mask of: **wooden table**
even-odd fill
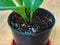
[[[53,27],[50,37],[51,40],[53,45],[60,45],[60,0],[44,0],[43,4],[39,7],[41,7],[46,9],[50,11],[50,13],[51,11],[54,16],[55,16],[56,20],[55,26]],[[0,45],[10,45],[11,39],[13,38],[11,30],[7,23],[7,19],[8,15],[12,12],[11,10],[8,10],[4,11],[0,11]]]

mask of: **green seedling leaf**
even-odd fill
[[[25,5],[30,14],[30,22],[32,22],[32,17],[33,11],[34,13],[36,9],[42,4],[43,0],[24,0]]]
[[[12,9],[12,6],[16,6],[12,0],[0,0],[0,10],[5,10],[9,9],[10,6]]]
[[[23,5],[23,1],[25,0],[15,0],[19,5]]]
[[[18,8],[22,9],[21,8],[24,6],[0,6],[0,10],[12,10]]]
[[[14,10],[14,11],[21,15],[21,16],[24,20],[27,25],[27,15],[25,13],[25,6],[21,8],[12,9]]]

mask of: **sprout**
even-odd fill
[[[38,7],[42,4],[43,0],[0,0],[0,10],[12,10],[16,12],[21,15],[21,17],[25,20],[23,21],[27,24],[31,24],[32,22],[32,18],[33,14],[37,8],[40,8]],[[27,9],[30,14],[29,16],[31,17],[28,19],[27,20],[27,16],[25,12],[25,9]],[[16,4],[17,2],[18,6]],[[16,2],[16,3],[15,4],[15,2]],[[28,22],[28,20],[29,20],[29,21]]]

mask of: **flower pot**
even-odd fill
[[[26,34],[17,30],[18,29],[14,29],[14,28],[11,24],[11,18],[17,13],[13,12],[11,13],[8,18],[8,23],[11,28],[12,32],[14,36],[15,41],[17,45],[46,45],[50,34],[51,32],[51,30],[53,26],[55,23],[55,19],[53,15],[48,11],[44,9],[40,8],[36,9],[40,12],[43,12],[45,14],[43,15],[48,15],[50,19],[51,21],[52,19],[52,22],[48,29],[45,30],[39,33],[33,34]]]

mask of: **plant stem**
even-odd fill
[[[26,24],[28,24],[27,19],[27,17],[25,13],[22,13],[22,14],[19,12],[16,13],[20,14]]]
[[[30,14],[30,25],[32,22],[32,11]]]
[[[26,15],[21,17],[23,18],[25,23],[28,24],[27,18],[26,14],[23,15]]]

